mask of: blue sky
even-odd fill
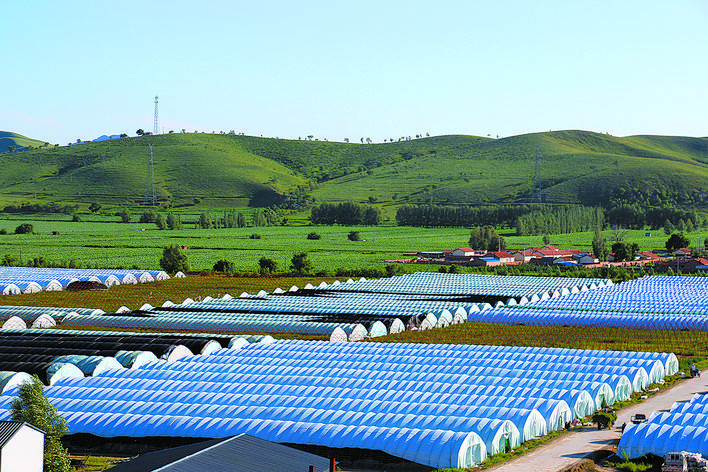
[[[708,3],[704,1],[478,2],[359,1],[355,2],[125,1],[61,1],[6,2],[2,7],[3,72],[1,78],[0,128],[60,144],[123,132],[133,135],[138,128],[152,130],[153,96],[159,94],[161,127],[167,130],[236,131],[248,134],[294,138],[310,134],[335,141],[369,136],[376,141],[421,133],[505,136],[554,129],[585,129],[617,135],[650,134],[708,136]]]

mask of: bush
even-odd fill
[[[159,262],[162,269],[167,272],[174,273],[180,271],[184,272],[189,271],[189,265],[187,256],[183,253],[181,247],[178,245],[174,244],[164,248],[162,257]]]
[[[97,212],[102,208],[101,204],[97,202],[93,202],[89,207],[89,209],[92,213],[96,213]]]
[[[163,230],[167,229],[168,226],[166,220],[162,214],[158,214],[154,222],[159,230]]]
[[[350,241],[361,241],[360,234],[358,231],[352,231],[348,234],[347,239]]]
[[[130,213],[126,210],[128,209],[123,209],[116,215],[120,217],[122,223],[129,223],[130,221]]]
[[[157,213],[153,210],[145,210],[141,215],[139,221],[139,223],[155,223],[157,218]]]
[[[254,233],[249,236],[250,239],[260,239],[263,237],[260,234]]]
[[[277,262],[272,259],[265,257],[261,257],[258,262],[259,266],[259,272],[264,275],[266,274],[270,274],[274,273],[277,269]]]
[[[15,228],[15,234],[30,234],[34,233],[34,229],[32,224],[28,223],[24,223]]]
[[[303,275],[311,273],[313,268],[311,263],[306,252],[302,252],[293,255],[291,259],[291,264],[290,268],[297,274]]]
[[[317,233],[313,231],[308,234],[307,237],[308,240],[317,240],[321,239],[321,236]]]
[[[230,272],[233,270],[233,266],[231,262],[225,259],[220,259],[214,264],[213,269],[216,272]]]
[[[72,217],[72,222],[81,222],[82,220],[79,214],[75,213]]]
[[[3,228],[1,229],[0,230],[0,235],[5,235],[7,234],[7,230]]]

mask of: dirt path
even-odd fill
[[[675,401],[687,401],[696,393],[705,393],[708,382],[708,377],[703,379],[697,378],[682,381],[668,390],[660,393],[639,404],[630,406],[617,412],[618,418],[614,428],[601,430],[591,427],[576,430],[530,453],[492,469],[496,472],[516,472],[520,471],[537,472],[556,472],[570,466],[594,451],[617,443],[621,435],[621,425],[625,422],[630,425],[630,416],[639,413],[644,413],[648,417],[653,411],[668,410]]]

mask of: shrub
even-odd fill
[[[159,230],[164,230],[167,228],[167,224],[166,220],[162,214],[158,214],[154,222]]]
[[[259,266],[259,272],[264,275],[266,274],[270,274],[274,273],[277,269],[277,262],[272,259],[265,257],[261,257],[258,262]]]
[[[139,221],[141,223],[153,223],[157,220],[157,215],[155,211],[153,210],[145,210],[141,215]]]
[[[361,241],[360,234],[358,231],[352,231],[348,234],[347,239],[350,241]]]
[[[102,208],[101,204],[97,202],[93,202],[89,207],[89,209],[92,213],[96,213],[97,212]]]
[[[213,269],[216,272],[230,272],[232,271],[233,267],[232,263],[226,259],[220,259],[214,264]]]
[[[189,265],[187,256],[183,253],[181,247],[178,245],[174,244],[164,248],[162,257],[159,262],[162,269],[167,272],[175,273],[179,271],[185,272],[189,270]]]
[[[81,222],[82,220],[79,214],[75,213],[72,217],[72,222]]]
[[[317,240],[321,239],[321,237],[318,233],[313,231],[308,234],[307,237],[308,240]]]
[[[263,237],[260,234],[254,233],[249,236],[250,239],[260,239]]]
[[[130,213],[126,210],[128,209],[124,209],[118,213],[117,216],[119,216],[121,220],[121,222],[125,223],[129,223],[130,221]]]
[[[18,226],[17,226],[15,230],[15,234],[30,234],[34,233],[34,229],[32,224],[28,223],[24,223]]]
[[[3,228],[1,229],[0,230],[0,235],[5,235],[7,234],[7,230]]]
[[[291,259],[291,264],[290,268],[297,274],[308,274],[312,272],[312,264],[308,257],[307,252],[302,252],[293,255]]]

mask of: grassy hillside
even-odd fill
[[[612,198],[642,199],[655,203],[699,204],[708,190],[708,138],[653,136],[615,137],[591,132],[571,130],[515,136],[498,140],[471,136],[440,136],[395,143],[369,144],[263,138],[245,136],[192,133],[141,137],[0,155],[0,204],[30,200],[80,202],[101,201],[122,204],[142,201],[147,177],[148,142],[153,144],[158,198],[181,205],[199,197],[210,207],[264,205],[297,186],[307,184],[318,201],[376,201],[386,208],[408,203],[480,204],[487,202],[522,202],[530,199],[537,148],[541,156],[541,178],[544,197],[547,202],[598,204]]]
[[[49,143],[29,138],[15,133],[4,131],[0,131],[0,153],[10,152],[9,151],[12,146],[15,152],[23,151],[29,148],[39,148],[45,146],[49,146]]]

